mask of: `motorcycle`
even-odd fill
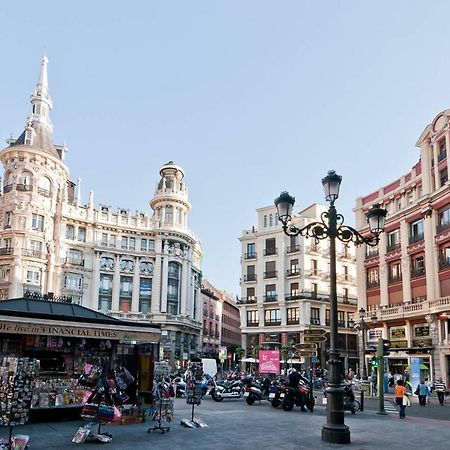
[[[269,389],[268,401],[270,402],[273,408],[278,408],[281,404],[286,394],[286,387],[284,383],[280,384],[280,382],[278,381],[273,381]]]
[[[287,411],[291,411],[294,406],[300,406],[302,411],[308,411],[313,412],[314,407],[315,403],[312,386],[310,381],[303,377],[302,377],[298,387],[285,386],[285,394],[284,398],[281,403],[283,410]]]
[[[359,401],[355,399],[354,393],[351,384],[347,383],[346,383],[341,387],[343,387],[344,393],[344,411],[349,411],[353,414],[355,414],[360,408],[361,407]],[[326,400],[326,391],[324,391],[324,397]]]
[[[218,382],[213,379],[213,386],[210,391],[210,394],[214,401],[219,402],[223,401],[226,398],[241,398],[243,394],[242,382],[239,380]]]
[[[266,378],[261,382],[254,381],[250,378],[244,379],[244,398],[246,399],[246,403],[251,406],[256,402],[254,401],[260,401],[269,396],[270,380]]]

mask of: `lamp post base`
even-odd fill
[[[325,424],[322,429],[322,441],[330,443],[339,444],[350,444],[350,431],[349,427],[344,424],[340,425],[331,425]]]

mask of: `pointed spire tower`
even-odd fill
[[[49,154],[61,160],[60,155],[53,144],[52,137],[53,126],[50,119],[50,112],[52,108],[52,101],[49,94],[48,83],[48,59],[45,53],[41,62],[41,67],[38,81],[35,89],[30,99],[32,106],[32,111],[30,116],[28,117],[24,132],[20,136],[11,146],[18,145],[23,145],[31,147]]]

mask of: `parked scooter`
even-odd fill
[[[248,377],[244,379],[244,397],[248,405],[253,405],[256,401],[260,401],[266,398],[268,398],[269,394],[269,390],[271,383],[268,378],[264,379],[262,382],[258,382],[252,379],[252,377]]]
[[[300,406],[302,411],[308,411],[313,412],[315,401],[312,387],[311,383],[307,378],[301,377],[298,389],[290,386],[285,386],[285,395],[282,401],[282,408],[286,411],[291,411],[294,406]]]
[[[354,414],[359,410],[361,406],[358,400],[355,399],[354,393],[351,384],[347,382],[346,381],[342,387],[344,390],[344,411],[349,411],[353,414]],[[323,394],[325,399],[326,397],[326,389]]]
[[[219,402],[226,398],[228,399],[233,398],[241,398],[243,394],[243,389],[241,380],[228,381],[224,381],[220,382],[213,379],[213,386],[210,391],[210,393],[214,401]]]
[[[274,408],[278,408],[281,404],[286,394],[286,387],[284,383],[280,383],[280,381],[276,380],[274,380],[269,388],[269,393],[268,400]]]

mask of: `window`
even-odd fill
[[[83,286],[83,280],[82,275],[73,273],[66,273],[64,276],[64,288],[68,290],[82,290]]]
[[[66,239],[73,240],[75,235],[75,230],[73,225],[67,224],[65,230],[65,235]]]
[[[396,210],[399,211],[402,209],[402,202],[400,198],[396,200]]]
[[[18,190],[30,190],[32,185],[32,182],[33,178],[31,173],[24,170],[19,177]]]
[[[265,285],[265,297],[266,301],[272,301],[277,299],[276,289],[276,285],[275,284]]]
[[[249,326],[254,325],[258,325],[259,321],[258,320],[258,311],[254,310],[249,310],[251,311],[247,311],[247,325]]]
[[[67,262],[73,264],[82,265],[83,259],[83,255],[82,251],[75,249],[69,249],[67,255]]]
[[[298,296],[300,295],[299,284],[300,283],[296,282],[290,284],[290,295],[293,296]]]
[[[265,264],[265,269],[264,278],[274,278],[277,276],[276,267],[276,262],[274,261],[267,261]]]
[[[329,326],[331,321],[330,316],[330,309],[326,309],[325,314],[325,325]]]
[[[319,308],[311,307],[310,312],[311,314],[310,323],[314,325],[320,325],[320,310]]]
[[[3,282],[9,282],[10,280],[10,266],[6,265],[2,266],[0,266],[0,281]]]
[[[318,284],[316,283],[311,283],[311,295],[313,299],[317,298],[318,290]]]
[[[247,268],[247,273],[244,277],[244,281],[255,281],[256,279],[255,266],[253,265],[248,265]]]
[[[424,235],[423,219],[421,219],[414,222],[410,223],[410,236],[409,243],[413,243],[423,239]]]
[[[87,241],[86,240],[86,228],[82,227],[79,227],[78,230],[78,241],[83,242]]]
[[[44,216],[35,214],[33,214],[32,217],[32,229],[34,230],[43,231],[44,221]]]
[[[344,278],[345,281],[348,281],[349,279],[349,275],[348,266],[343,266]]]
[[[311,275],[318,275],[318,264],[317,260],[313,259],[311,259]]]
[[[378,246],[372,246],[366,245],[366,257],[368,258],[374,256],[378,256],[379,254],[379,250]]]
[[[131,297],[132,295],[132,281],[133,281],[132,277],[125,277],[123,275],[120,279],[120,295],[123,296]]]
[[[287,252],[290,253],[296,252],[300,250],[300,247],[298,243],[298,237],[296,236],[291,236],[289,241],[289,245],[287,249]]]
[[[168,225],[172,225],[173,223],[173,207],[169,205],[165,207],[165,224]]]
[[[134,262],[131,260],[126,259],[122,259],[120,262],[120,267],[121,271],[129,272],[133,272],[134,268]]]
[[[247,243],[247,249],[246,256],[245,254],[246,259],[255,258],[256,256],[256,247],[255,243]]]
[[[141,239],[141,251],[147,251],[147,239]]]
[[[122,237],[121,242],[121,248],[123,249],[127,249],[128,247],[128,238],[126,237]]]
[[[425,275],[425,271],[424,256],[422,255],[418,255],[420,256],[415,256],[411,261],[411,276],[414,277]]]
[[[256,301],[255,290],[254,286],[249,288],[248,287],[246,291],[247,293],[247,301]]]
[[[298,324],[299,322],[299,308],[287,308],[287,324]]]
[[[448,205],[438,213],[438,222],[437,231],[439,232],[450,227],[450,206]]]
[[[270,238],[265,240],[265,255],[272,255],[276,254],[276,239],[274,238]]]
[[[265,324],[277,324],[281,323],[281,314],[279,309],[271,309],[265,311]]]
[[[409,192],[407,197],[408,205],[411,205],[413,202],[414,201],[413,194],[412,192]]]
[[[134,250],[135,250],[136,239],[134,237],[130,237],[129,240],[129,249]]]
[[[180,271],[180,266],[178,263],[171,261],[168,266],[168,282],[167,305],[167,310],[168,314],[174,315],[178,314],[179,306],[179,293]]]
[[[369,288],[374,287],[378,287],[379,285],[379,272],[378,267],[374,268],[371,268],[367,270],[367,287]]]
[[[151,296],[152,292],[152,279],[146,278],[140,278],[139,303],[139,311],[145,314],[149,313],[150,309]]]
[[[148,240],[148,251],[150,252],[154,252],[155,250],[155,241],[153,240]]]
[[[49,178],[45,177],[41,177],[39,180],[38,187],[38,193],[45,196],[50,196],[51,190],[51,182]]]
[[[387,243],[388,241],[387,247],[387,251],[391,251],[400,248],[400,231],[401,230],[397,229],[396,230],[389,232],[387,236]]]
[[[401,263],[398,261],[389,264],[389,282],[394,283],[392,282],[397,282],[401,281],[402,277],[401,270]]]
[[[100,269],[103,270],[113,270],[114,268],[114,262],[113,258],[105,257],[101,257],[100,260]]]
[[[344,303],[348,303],[349,299],[349,290],[348,288],[344,288],[343,291],[343,301]]]
[[[140,273],[143,274],[152,274],[153,272],[153,263],[151,262],[145,261],[141,261],[140,264]]]
[[[345,311],[338,311],[338,326],[343,327],[347,326],[346,325],[345,316]]]
[[[273,225],[273,214],[270,214],[269,217],[269,226],[272,227]]]
[[[440,188],[441,187],[448,181],[448,170],[446,166],[443,170],[439,171]]]
[[[267,215],[264,215],[264,216],[263,222],[264,220],[263,224],[264,222],[264,227],[267,227]]]
[[[26,272],[26,282],[30,284],[36,285],[40,285],[41,277],[41,273],[39,269],[35,268],[28,268]]]
[[[6,212],[4,218],[4,228],[6,229],[11,228],[12,218],[12,212]]]

